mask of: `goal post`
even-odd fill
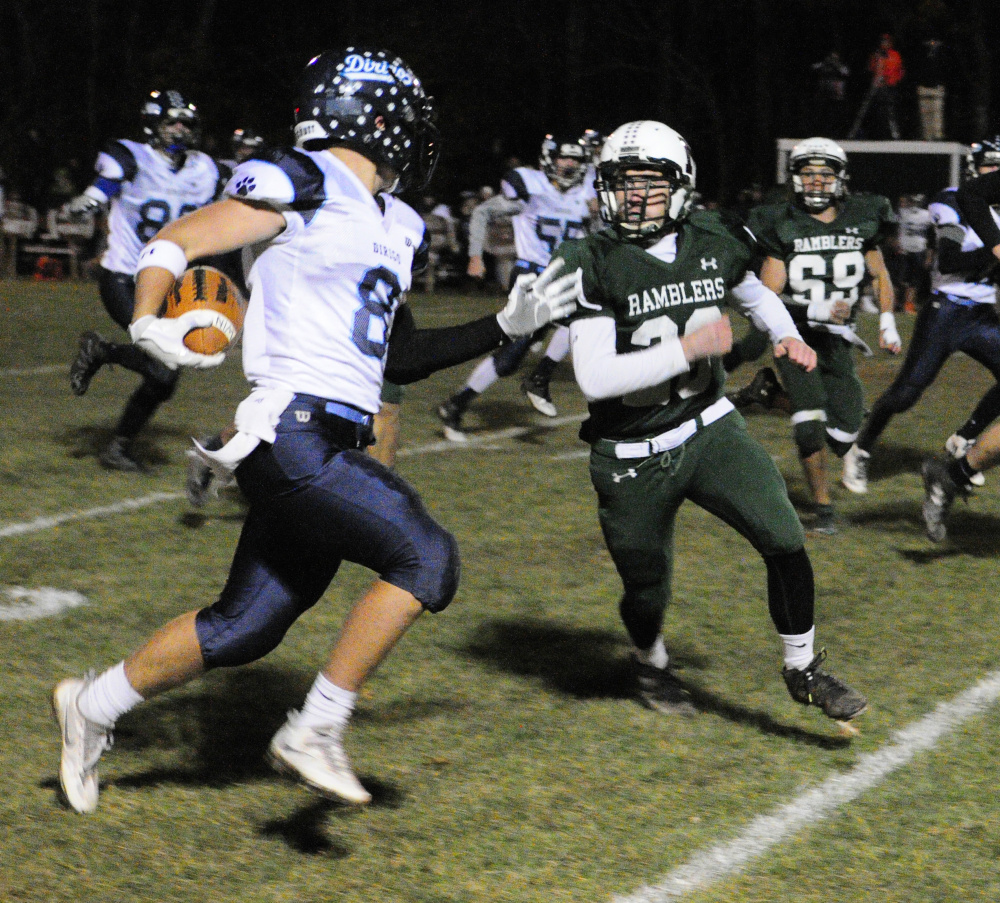
[[[850,186],[853,190],[873,192],[887,196],[894,204],[900,195],[920,192],[930,197],[946,187],[958,185],[969,147],[961,143],[946,141],[900,141],[836,140],[849,157]],[[787,163],[791,150],[802,139],[778,138],[776,183],[783,184],[787,181]]]

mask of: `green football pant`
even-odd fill
[[[856,440],[864,414],[864,399],[863,388],[855,369],[852,346],[841,337],[817,330],[804,330],[803,339],[817,352],[818,366],[808,374],[785,357],[776,359],[776,364],[791,403],[793,432],[800,456],[807,458],[827,445],[841,458]]]
[[[803,550],[804,532],[788,497],[783,478],[766,450],[748,434],[743,417],[734,411],[704,428],[679,448],[647,458],[622,460],[591,450],[590,475],[599,500],[599,518],[605,541],[625,587],[620,612],[633,640],[639,648],[647,648],[658,634],[671,593],[674,523],[680,505],[686,498],[720,518],[744,536],[768,562],[770,610],[777,626],[783,619],[777,606],[794,607],[790,622],[811,627],[813,602],[811,568]],[[795,574],[788,578],[783,562],[792,561]],[[786,589],[794,599],[779,598]],[[706,570],[714,567],[713,562],[705,561]]]

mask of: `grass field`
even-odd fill
[[[272,772],[262,758],[268,740],[311,683],[347,608],[370,575],[346,565],[323,601],[297,623],[280,649],[252,667],[220,672],[140,707],[119,722],[115,747],[101,763],[103,794],[98,812],[83,818],[60,807],[57,798],[58,733],[49,715],[49,693],[56,679],[113,664],[165,619],[213,600],[225,577],[243,517],[239,498],[229,495],[198,513],[177,495],[134,509],[15,532],[11,526],[182,490],[186,440],[226,424],[246,389],[237,359],[210,373],[188,373],[149,431],[144,452],[158,464],[150,477],[108,473],[95,458],[136,378],[123,370],[103,370],[84,399],[71,397],[66,376],[78,333],[89,326],[111,331],[92,284],[0,282],[0,586],[81,592],[88,603],[40,620],[2,620],[0,901],[284,903],[543,903],[629,899],[705,852],[743,837],[755,821],[901,742],[897,734],[992,673],[997,666],[998,495],[995,477],[954,515],[948,543],[934,547],[923,535],[919,462],[958,426],[990,380],[966,358],[954,359],[914,411],[892,423],[874,457],[869,495],[836,493],[843,532],[809,542],[818,588],[818,642],[830,650],[830,669],[867,693],[872,703],[857,738],[844,737],[833,722],[790,701],[780,676],[780,650],[765,606],[763,566],[740,536],[691,505],[679,516],[674,605],[665,626],[666,642],[703,711],[692,719],[666,720],[632,702],[625,635],[617,616],[619,581],[603,546],[577,426],[585,407],[564,364],[552,388],[562,419],[549,423],[529,409],[512,378],[496,386],[467,417],[480,439],[463,448],[440,444],[433,407],[466,373],[463,367],[407,389],[400,470],[460,542],[463,584],[450,610],[422,620],[366,689],[346,744],[356,769],[376,799],[361,812],[328,804]],[[992,710],[968,718],[821,820],[807,807],[804,823],[744,865],[683,896],[694,902],[996,901],[1000,896],[1000,824],[996,809],[1000,731]],[[772,452],[804,514],[806,492],[785,418],[757,414],[750,427]],[[418,323],[441,325],[490,309],[496,298],[414,295]],[[859,363],[870,402],[889,383],[899,361],[880,356]],[[653,889],[642,900],[675,899]]]

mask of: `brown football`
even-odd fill
[[[193,310],[208,310],[217,315],[213,325],[194,329],[185,336],[184,343],[190,350],[204,354],[213,354],[227,350],[238,335],[243,325],[246,303],[236,284],[223,272],[211,266],[195,266],[185,271],[168,293],[164,317],[172,318]]]

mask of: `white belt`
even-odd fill
[[[724,396],[705,409],[696,417],[686,421],[674,428],[651,438],[638,442],[624,442],[614,443],[614,453],[616,458],[621,459],[643,458],[678,447],[691,438],[699,428],[709,425],[735,409],[734,404]]]

